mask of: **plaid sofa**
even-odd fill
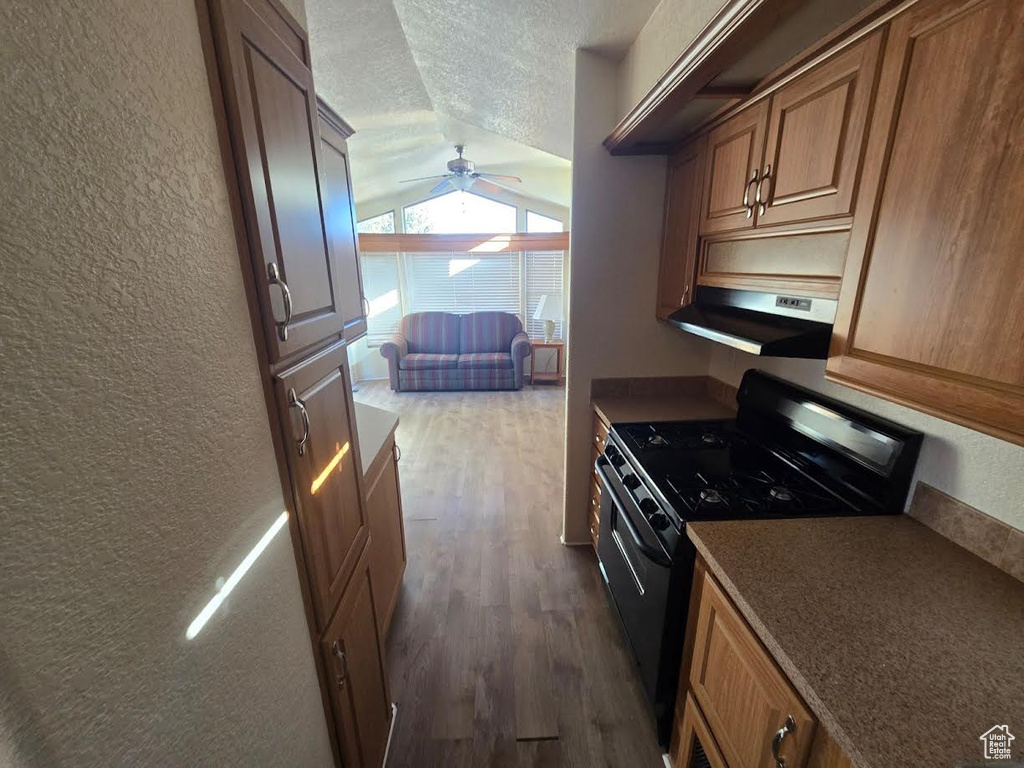
[[[400,332],[380,346],[380,353],[388,362],[391,388],[396,391],[466,390],[509,390],[522,388],[524,359],[529,356],[531,347],[529,339],[517,315],[501,312],[481,312],[462,315],[439,312],[423,312],[407,315],[402,319]]]

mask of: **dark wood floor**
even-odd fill
[[[392,393],[383,382],[363,383],[355,399],[400,413],[401,478],[409,561],[387,648],[391,691],[399,707],[388,768],[459,768],[463,766],[579,766],[583,768],[660,767],[662,758],[637,680],[605,596],[592,548],[561,546],[564,390],[549,388],[500,393]]]

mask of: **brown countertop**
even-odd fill
[[[735,416],[735,410],[712,398],[706,394],[660,394],[646,395],[636,394],[616,396],[599,396],[592,398],[592,404],[607,424],[649,421],[693,420],[731,418]]]
[[[362,466],[362,472],[364,477],[383,447],[398,426],[399,420],[398,414],[362,403],[356,402],[355,407],[356,426]]]
[[[714,522],[696,522],[687,529],[710,569],[825,728],[858,767],[877,768],[982,764],[981,734],[997,724],[1007,724],[1018,739],[1012,750],[1014,759],[1024,759],[1024,665],[1024,584],[903,514],[890,517]]]

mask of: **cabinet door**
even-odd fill
[[[1024,4],[1016,0],[934,0],[915,4],[891,24],[849,252],[845,268],[827,374],[830,379],[1024,445],[1024,147]]]
[[[286,451],[297,508],[297,515],[320,627],[324,626],[343,591],[363,550],[369,535],[363,499],[360,459],[355,434],[346,348],[342,341],[276,376],[275,384],[281,412],[289,421],[283,426],[286,437]]]
[[[320,178],[320,146],[311,71],[243,0],[212,0],[216,45],[233,145],[257,296],[271,363],[342,332],[343,322],[338,299],[339,276],[324,224]]]
[[[704,152],[707,137],[702,137],[683,148],[669,160],[658,289],[657,317],[664,320],[679,307],[689,304],[692,300],[695,277],[698,239],[697,235],[704,168]]]
[[[377,621],[381,636],[386,637],[400,590],[407,559],[398,469],[398,450],[392,441],[388,459],[375,477],[369,481],[367,493],[367,513],[369,520],[370,540],[370,568],[379,610]]]
[[[375,596],[367,552],[360,559],[342,602],[321,641],[337,727],[340,736],[343,765],[347,768],[379,768],[383,762],[392,714],[389,699],[382,639],[377,629]]]
[[[318,100],[318,110],[323,162],[323,173],[326,191],[325,217],[329,239],[338,268],[338,298],[346,341],[350,342],[365,335],[367,329],[363,286],[358,256],[354,206],[351,188],[351,178],[346,139],[351,132],[340,118],[322,101]]]
[[[754,226],[754,200],[764,146],[765,131],[769,106],[767,100],[762,100],[711,131],[707,137],[706,164],[700,226],[700,234],[746,229]]]
[[[879,31],[840,53],[779,90],[772,98],[764,163],[756,197],[759,205],[756,221],[757,226],[839,217],[852,214],[853,198],[863,157],[864,143],[872,100],[882,37]]]
[[[813,739],[816,721],[710,574],[703,579],[690,673],[690,687],[730,768],[774,768],[773,740],[791,717],[793,728],[784,735],[777,750],[788,768],[802,768]]]
[[[674,726],[670,748],[671,765],[675,768],[729,768],[719,751],[711,732],[691,694],[687,693],[684,700],[680,701],[676,708]]]

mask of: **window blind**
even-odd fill
[[[404,254],[408,312],[437,311],[464,313],[479,311],[506,311],[522,316],[520,271],[519,267],[520,253],[513,252],[494,254],[460,254],[414,253]]]
[[[559,251],[525,252],[526,312],[525,330],[533,338],[544,338],[544,320],[534,320],[532,317],[542,296],[546,294],[563,296],[563,252]],[[555,324],[555,338],[563,339],[563,321]]]
[[[367,340],[372,343],[382,342],[398,331],[402,315],[402,309],[400,293],[398,254],[389,253],[363,253],[361,257],[361,263],[364,293],[369,304],[369,313],[367,319]]]

